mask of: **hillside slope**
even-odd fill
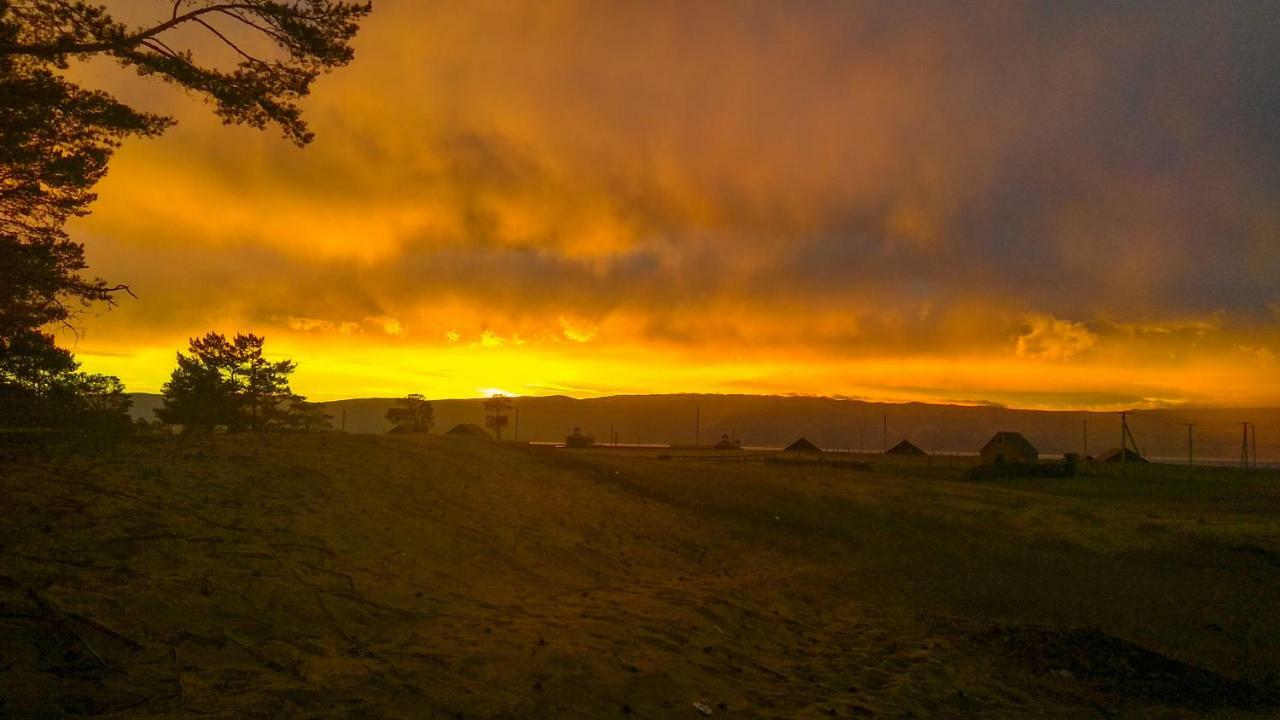
[[[745,717],[891,716],[1094,717],[1100,711],[1264,717],[1280,654],[1279,515],[1274,478],[1246,478],[1207,490],[1174,480],[1121,492],[1113,478],[1094,500],[1067,484],[985,486],[962,482],[954,467],[886,464],[869,473],[819,467],[664,462],[631,454],[535,450],[469,438],[332,436],[145,438],[111,458],[37,463],[0,471],[0,717],[206,714],[218,717],[697,717],[696,701],[719,715]]]

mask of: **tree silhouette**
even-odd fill
[[[304,400],[300,396],[292,395],[287,379],[297,367],[291,360],[269,361],[263,355],[264,338],[251,334],[237,334],[231,341],[219,333],[209,333],[202,337],[190,339],[189,355],[177,353],[177,367],[163,389],[163,407],[155,411],[163,422],[206,430],[222,424],[232,431],[246,429],[260,433],[275,425],[288,424],[286,402]]]
[[[110,416],[127,415],[133,401],[126,393],[123,383],[116,377],[107,375],[78,373],[75,377],[75,394],[81,399],[83,406],[88,412]]]
[[[154,77],[209,100],[225,122],[262,128],[272,123],[299,146],[313,138],[297,106],[320,73],[347,64],[353,56],[350,44],[360,21],[371,9],[368,3],[327,0],[178,0],[155,4],[154,20],[136,28],[117,21],[105,7],[80,0],[0,0],[0,264],[7,278],[0,285],[0,354],[28,363],[58,360],[52,336],[40,331],[51,322],[67,325],[81,308],[97,302],[110,303],[128,287],[85,276],[84,246],[70,239],[63,228],[68,219],[87,214],[95,185],[105,174],[111,156],[126,138],[156,136],[172,123],[171,119],[135,110],[102,91],[86,89],[59,73],[73,61],[106,56],[146,77]],[[235,67],[220,67],[179,42],[194,39],[193,31],[204,33],[236,55]],[[11,387],[0,387],[0,394],[21,393]]]
[[[397,399],[394,407],[388,409],[385,415],[385,419],[395,424],[395,432],[428,433],[434,425],[434,416],[432,404],[421,394],[413,393],[403,398]]]
[[[494,432],[498,439],[501,439],[502,432],[510,422],[507,413],[513,408],[510,398],[503,394],[495,394],[483,403],[486,414],[485,425]]]
[[[290,404],[284,418],[284,423],[290,428],[303,432],[317,432],[332,429],[332,419],[328,414],[323,405],[298,398]]]
[[[370,4],[324,0],[182,0],[157,4],[157,17],[147,25],[132,28],[116,21],[105,7],[63,0],[0,1],[0,174],[0,236],[6,245],[33,245],[26,258],[10,258],[32,262],[42,281],[25,285],[38,293],[54,316],[27,328],[67,318],[68,301],[109,301],[114,293],[126,288],[83,278],[83,247],[69,240],[62,228],[68,218],[83,215],[96,196],[91,189],[105,173],[113,152],[127,136],[156,136],[172,123],[171,119],[134,110],[106,93],[85,89],[54,71],[68,67],[70,60],[106,56],[146,77],[155,77],[208,99],[225,122],[261,127],[275,123],[292,142],[302,145],[313,139],[297,105],[320,73],[346,64],[354,57],[350,44]],[[175,43],[188,28],[202,31],[236,53],[239,61],[233,69],[219,67]],[[271,56],[257,57],[243,48],[271,46]]]
[[[69,394],[63,406],[72,409],[68,425],[123,434],[131,428],[129,411],[134,401],[126,393],[123,383],[116,377],[100,374],[75,373],[70,380]]]
[[[82,386],[75,372],[78,366],[70,352],[57,346],[53,335],[40,329],[49,324],[68,321],[72,310],[63,302],[67,286],[84,301],[108,298],[112,289],[100,281],[85,281],[77,272],[83,267],[82,248],[64,238],[34,236],[30,242],[21,242],[13,235],[0,233],[0,266],[5,276],[0,285],[0,397],[4,398],[5,407],[0,409],[0,422],[16,426],[58,426],[67,424],[67,413],[74,411],[78,401],[72,399],[74,388]],[[0,157],[11,150],[0,141]],[[0,226],[9,217],[0,211]]]
[[[0,426],[17,427],[82,428],[99,428],[128,422],[128,411],[132,403],[119,380],[115,377],[80,373],[70,351],[56,347],[48,334],[31,331],[17,334],[4,343],[0,343]]]
[[[107,8],[81,1],[53,0],[24,0],[0,4],[0,53],[16,70],[30,72],[67,66],[69,59],[105,55],[145,77],[155,77],[209,98],[224,121],[261,128],[274,123],[293,141],[303,145],[312,138],[296,102],[307,95],[313,82],[322,72],[348,64],[354,56],[349,43],[358,31],[358,22],[371,11],[371,3],[330,0],[178,0],[158,5],[152,21],[133,28],[114,19]],[[233,70],[198,60],[194,51],[177,44],[187,29],[203,32],[235,53],[238,62]],[[256,54],[264,44],[274,46],[270,53]]]
[[[155,411],[158,419],[167,424],[181,425],[187,428],[208,430],[221,424],[230,428],[239,426],[239,408],[235,384],[221,373],[215,364],[204,362],[192,349],[193,355],[188,356],[178,353],[178,365],[163,388],[163,406]]]

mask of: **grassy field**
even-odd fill
[[[83,715],[227,717],[718,717],[1274,717],[1280,679],[1280,474],[1161,468],[1131,469],[1128,475],[968,483],[961,463],[873,460],[869,470],[812,465],[660,460],[656,452],[544,450],[459,437],[323,436],[139,438],[108,457],[27,463],[0,470],[0,718],[33,718]]]

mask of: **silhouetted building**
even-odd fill
[[[720,440],[714,444],[713,449],[725,450],[740,449],[741,443],[737,440],[730,438],[728,434],[723,434]]]
[[[1080,455],[1077,453],[1064,453],[1063,458],[1063,463],[1062,468],[1064,477],[1074,477],[1080,461]]]
[[[589,435],[582,434],[580,427],[574,427],[572,433],[565,438],[565,447],[570,448],[589,448],[595,445],[594,437]]]
[[[473,437],[490,438],[491,436],[486,430],[478,425],[471,423],[466,423],[457,425],[444,434],[454,436],[466,436]]]
[[[784,448],[784,452],[801,452],[818,453],[823,451],[821,449],[803,437]]]
[[[1137,452],[1129,448],[1123,449],[1123,457],[1121,448],[1114,448],[1105,452],[1098,456],[1097,461],[1107,463],[1147,463],[1148,461]]]
[[[1026,463],[1036,463],[1039,459],[1039,454],[1035,447],[1020,433],[1008,431],[1002,431],[996,433],[980,452],[983,464]]]
[[[885,452],[885,454],[890,455],[917,456],[925,456],[928,454],[916,446],[912,443],[904,439],[900,442]]]

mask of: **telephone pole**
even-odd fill
[[[1122,468],[1126,464],[1127,446],[1127,437],[1128,433],[1127,426],[1127,412],[1123,411],[1119,413],[1121,418],[1121,438],[1120,455]]]
[[[1083,452],[1082,457],[1086,462],[1089,456],[1088,451],[1088,422],[1086,416],[1082,421]]]
[[[515,414],[514,433],[513,442],[518,442],[519,422],[519,410],[518,406],[515,410]]]
[[[695,449],[700,449],[700,405],[696,406],[695,427]]]
[[[1253,467],[1256,469],[1258,466],[1258,462],[1256,450],[1256,424],[1250,422],[1250,431],[1252,450]]]
[[[1188,445],[1188,463],[1189,467],[1194,467],[1193,442],[1193,429],[1196,423],[1186,423],[1188,434],[1187,433]]]
[[[1243,433],[1241,451],[1241,468],[1248,468],[1249,443],[1249,427],[1250,423],[1246,422],[1241,422]]]
[[[883,451],[887,453],[887,411],[883,415]]]

